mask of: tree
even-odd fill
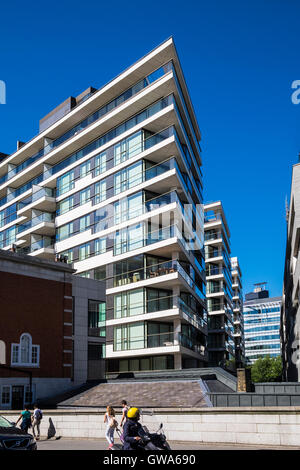
[[[282,361],[280,356],[275,357],[271,357],[268,355],[257,359],[251,367],[251,378],[253,382],[272,382],[281,381],[282,373]]]

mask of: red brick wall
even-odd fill
[[[19,343],[21,334],[28,333],[32,336],[32,344],[40,345],[40,367],[30,369],[35,377],[66,377],[63,365],[65,358],[63,349],[72,349],[72,341],[63,339],[64,331],[71,337],[72,327],[64,327],[64,322],[72,323],[72,314],[63,311],[72,310],[72,299],[65,299],[65,296],[72,296],[72,284],[14,274],[0,271],[0,339],[6,343],[6,365],[11,365],[11,343]],[[18,374],[0,369],[0,377],[10,377]],[[66,372],[70,375],[70,371]]]

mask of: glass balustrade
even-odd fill
[[[25,199],[19,202],[17,208],[18,210],[22,209],[28,205],[31,204],[44,197],[55,197],[55,193],[54,189],[50,188],[42,188],[31,195]]]
[[[20,233],[33,227],[41,223],[46,222],[54,222],[54,215],[50,213],[43,213],[33,218],[29,221],[25,223],[18,226],[18,233]]]
[[[50,237],[44,237],[34,242],[30,245],[26,247],[19,247],[17,248],[17,252],[24,254],[29,254],[44,248],[54,249],[53,239]]]
[[[205,354],[205,346],[198,343],[195,343],[193,339],[189,337],[182,333],[179,333],[178,336],[178,340],[180,345],[197,353],[203,355]]]
[[[167,332],[165,333],[151,334],[139,336],[131,338],[125,338],[119,341],[114,340],[114,351],[127,350],[141,349],[161,347],[167,347],[174,346],[176,343],[175,336],[174,332]]]
[[[146,267],[113,276],[113,281],[114,287],[121,286],[135,282],[138,282],[143,280],[152,279],[162,276],[178,272],[184,279],[188,284],[201,299],[205,300],[205,296],[195,282],[184,269],[181,263],[176,260],[169,261]],[[189,269],[189,266],[186,267]]]

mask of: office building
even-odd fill
[[[233,298],[230,252],[231,254],[230,241],[230,233],[221,201],[204,204],[204,235],[205,243],[206,285],[208,322],[208,341],[209,363],[211,366],[234,367],[235,361],[234,324],[232,296]]]
[[[205,303],[205,274],[203,248],[203,221],[200,131],[173,40],[170,38],[105,85],[101,89],[89,88],[75,98],[71,96],[40,121],[39,134],[28,142],[18,142],[16,152],[3,158],[0,163],[0,247],[7,251],[13,246],[32,257],[51,259],[64,256],[71,263],[79,276],[97,280],[106,279],[106,350],[107,372],[130,372],[138,370],[161,370],[203,366],[207,364],[207,329]]]
[[[251,364],[258,358],[268,356],[275,357],[281,355],[280,342],[280,321],[281,297],[277,297],[269,298],[269,292],[264,288],[265,283],[257,283],[255,287],[254,291],[246,294],[244,305],[244,320],[245,342],[245,353],[247,362]]]

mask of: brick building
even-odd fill
[[[24,403],[57,394],[84,383],[90,378],[101,378],[103,374],[105,331],[105,326],[95,325],[95,314],[101,310],[105,297],[102,283],[74,276],[72,267],[66,263],[49,261],[26,255],[0,250],[0,364],[0,408],[22,408]]]

